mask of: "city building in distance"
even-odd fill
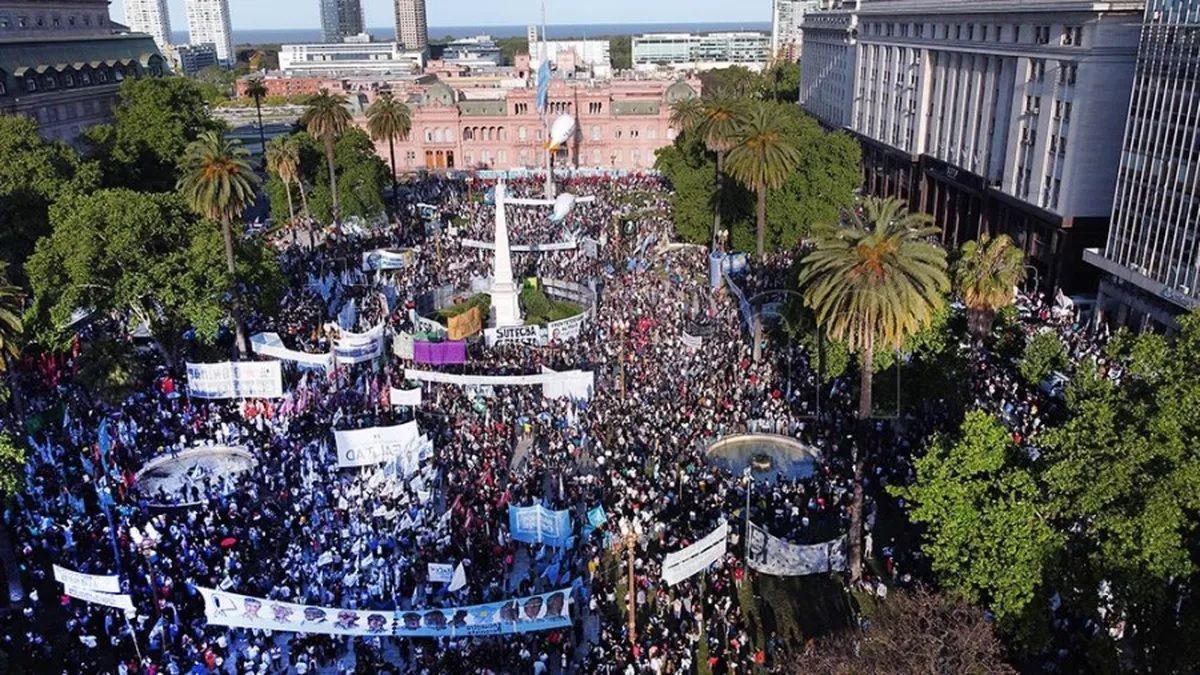
[[[486,67],[500,67],[502,58],[502,52],[500,47],[489,35],[480,35],[473,37],[457,39],[450,42],[442,47],[441,60],[445,63],[475,68]]]
[[[401,171],[536,168],[542,165],[545,145],[545,124],[536,107],[536,88],[498,89],[455,89],[444,83],[423,84],[410,82],[400,91],[412,110],[412,131],[409,138],[396,144],[397,168]],[[600,82],[569,81],[557,79],[552,82],[549,95],[549,115],[571,114],[579,121],[575,139],[559,152],[556,166],[581,168],[608,167],[629,170],[645,170],[653,167],[657,150],[672,143],[677,132],[670,125],[670,108],[672,101],[699,96],[700,82],[664,79],[616,79]],[[388,143],[378,145],[381,156],[388,157]]]
[[[186,5],[189,41],[193,45],[209,43],[214,45],[221,64],[226,67],[232,66],[236,59],[232,38],[232,31],[228,0],[187,0]]]
[[[394,0],[395,6],[396,39],[407,51],[422,51],[427,49],[429,44],[425,0]]]
[[[184,75],[193,76],[206,68],[220,65],[220,61],[217,55],[216,47],[211,43],[192,45],[180,45],[174,48],[174,60],[178,71]]]
[[[320,0],[320,9],[323,38],[325,42],[339,42],[346,38],[358,35],[365,32],[363,10],[360,0]]]
[[[537,72],[541,64],[543,44],[550,61],[557,67],[561,61],[570,60],[574,67],[570,69],[573,73],[576,67],[585,70],[593,77],[606,78],[612,76],[611,43],[607,40],[548,40],[543,43],[539,41],[536,26],[530,26],[528,31],[530,36],[530,65],[533,72]],[[566,71],[566,67],[559,70]]]
[[[983,233],[1009,234],[1028,257],[1032,277],[1045,288],[1065,288],[1068,292],[1094,288],[1097,273],[1082,263],[1083,250],[1105,242],[1133,77],[1142,3],[1132,0],[1096,4],[1082,0],[1032,4],[1018,0],[985,0],[967,3],[944,0],[888,0],[862,3],[858,9],[853,104],[849,128],[863,143],[866,192],[906,199],[912,208],[933,215],[947,246],[956,246]],[[833,58],[823,67],[816,62],[802,70],[806,106],[846,100],[842,75],[848,59]],[[844,115],[819,107],[813,111],[824,120],[844,121]],[[849,3],[834,3],[826,11],[845,12]],[[808,18],[806,25],[819,26],[819,17]]]
[[[859,0],[825,0],[818,11],[810,11],[805,14],[802,26],[804,45],[801,60],[802,80],[799,101],[802,107],[828,127],[839,129],[850,127],[852,120],[857,57],[858,8]]]
[[[48,139],[72,142],[88,127],[111,121],[119,87],[124,79],[164,75],[169,68],[153,38],[143,33],[132,33],[109,19],[108,0],[53,0],[35,4],[0,0],[0,113],[23,115],[38,121],[41,135]]]
[[[1105,272],[1098,297],[1098,310],[1117,323],[1143,329],[1175,329],[1178,315],[1200,307],[1200,181],[1200,95],[1196,90],[1197,53],[1200,48],[1200,0],[1148,0],[1146,7],[1129,115],[1109,235],[1104,250],[1088,250],[1084,258]]]
[[[167,0],[125,0],[125,22],[131,31],[148,34],[153,38],[161,53],[165,56],[169,56],[172,50],[171,39],[171,25]]]
[[[726,32],[703,34],[679,33],[660,33],[644,34],[632,38],[632,66],[638,70],[652,70],[662,68],[680,70],[707,70],[737,65],[760,71],[772,58],[770,35],[760,32]]]
[[[820,7],[821,0],[773,0],[771,48],[773,57],[797,62],[801,56],[803,45],[803,32],[802,27],[806,13]]]
[[[322,43],[282,45],[279,54],[280,71],[286,75],[334,77],[365,74],[386,75],[415,73],[424,67],[425,57],[423,52],[405,50],[401,44],[396,42],[373,42],[364,34],[338,43]]]

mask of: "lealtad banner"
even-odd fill
[[[121,592],[118,575],[98,575],[81,573],[54,564],[52,567],[55,580],[63,584],[80,590],[115,594]]]
[[[395,610],[338,609],[276,601],[201,587],[197,588],[204,600],[206,621],[211,625],[289,632],[352,636],[449,637],[516,634],[570,627],[572,599],[570,587],[544,594],[479,605],[443,609]]]
[[[282,384],[282,373],[279,361],[268,362],[225,362],[208,364],[188,363],[186,367],[188,380],[188,394],[193,397],[207,399],[246,398],[279,398],[283,397]]]
[[[542,544],[560,548],[569,547],[572,539],[572,529],[568,510],[557,511],[548,509],[539,504],[531,507],[509,506],[510,534],[514,540],[530,543]]]
[[[672,586],[685,580],[705,569],[710,565],[724,557],[726,552],[729,527],[727,522],[723,522],[714,531],[695,543],[681,550],[667,554],[662,562],[662,578],[667,584]]]
[[[751,522],[749,526],[747,561],[750,567],[764,574],[779,576],[800,576],[844,571],[846,567],[846,538],[842,537],[830,541],[808,545],[797,545],[771,535],[764,529]]]
[[[419,451],[419,430],[415,420],[404,424],[388,427],[373,427],[364,429],[339,431],[334,431],[339,468],[347,468],[378,464],[395,459],[406,453]]]

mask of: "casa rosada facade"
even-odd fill
[[[412,113],[412,131],[408,139],[395,143],[396,168],[398,172],[455,170],[537,168],[543,166],[547,125],[560,115],[571,114],[578,122],[574,138],[555,155],[556,167],[611,167],[628,170],[642,170],[654,167],[655,151],[672,143],[677,132],[670,125],[671,103],[700,95],[699,81],[671,80],[613,80],[595,83],[557,80],[551,84],[547,111],[544,117],[537,112],[535,88],[527,87],[508,90],[482,89],[456,89],[442,82],[415,86],[404,95]],[[388,142],[380,142],[377,149],[386,162],[391,160]],[[356,123],[365,128],[366,120],[361,117]]]

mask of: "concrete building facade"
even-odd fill
[[[647,70],[665,67],[681,70],[700,70],[739,65],[761,70],[772,58],[770,34],[756,32],[727,32],[703,34],[679,33],[657,33],[632,37],[632,62],[635,69]]]
[[[174,58],[176,67],[180,73],[190,76],[195,75],[206,68],[220,65],[215,46],[210,43],[195,45],[181,45],[174,48]]]
[[[407,51],[422,51],[428,48],[428,31],[425,0],[395,0],[395,8],[396,39]]]
[[[167,0],[125,0],[125,23],[131,31],[149,34],[153,38],[160,51],[164,55],[170,55],[172,51],[171,38],[171,25]]]
[[[363,10],[360,0],[320,0],[320,8],[322,31],[324,41],[331,43],[341,42],[345,38],[359,35],[365,32]]]
[[[1105,272],[1098,298],[1099,312],[1114,322],[1140,329],[1173,330],[1177,315],[1200,308],[1200,90],[1200,0],[1149,0],[1146,7],[1131,101],[1120,161],[1120,169],[1108,238],[1104,248],[1085,252],[1085,259]]]
[[[773,0],[771,47],[772,55],[776,58],[797,61],[801,58],[803,46],[803,24],[806,13],[819,8],[822,0]]]
[[[802,29],[805,45],[801,58],[801,85],[799,102],[807,111],[828,127],[838,129],[851,126],[854,101],[857,54],[858,10],[859,0],[825,0],[822,6],[805,14]]]
[[[209,43],[213,44],[222,66],[231,67],[236,59],[232,37],[232,31],[228,0],[187,0],[186,7],[189,36],[189,44],[195,45]]]
[[[73,143],[84,130],[94,125],[110,122],[120,85],[126,78],[160,76],[168,73],[168,67],[151,36],[128,32],[109,20],[107,0],[41,0],[37,2],[0,0],[0,114],[22,115],[36,120],[42,137]]]
[[[409,74],[420,70],[424,65],[424,54],[419,51],[407,51],[397,42],[384,42],[347,41],[339,43],[322,43],[282,45],[279,54],[280,71],[287,75],[335,77],[359,74],[389,75],[394,74]]]

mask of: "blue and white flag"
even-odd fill
[[[548,103],[549,88],[552,77],[549,58],[543,58],[537,77],[537,97],[536,101],[538,114],[543,114],[546,110]]]
[[[547,509],[540,504],[529,507],[517,507],[510,504],[509,511],[510,533],[513,539],[521,542],[542,544],[560,548],[565,548],[571,546],[572,534],[569,511],[565,510],[557,511]]]
[[[594,528],[598,529],[602,526],[607,523],[608,519],[605,511],[602,505],[599,505],[588,511],[587,516],[589,524]]]

